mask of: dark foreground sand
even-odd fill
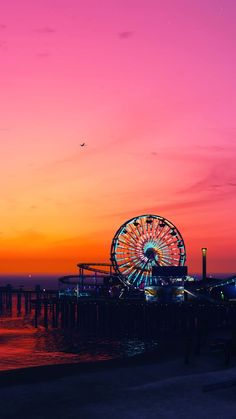
[[[179,358],[161,363],[146,363],[134,362],[132,366],[114,362],[104,366],[84,367],[74,365],[70,366],[58,366],[38,368],[16,371],[0,375],[0,390],[1,398],[0,419],[11,418],[78,418],[82,419],[101,418],[109,419],[124,418],[146,419],[159,418],[185,418],[189,419],[198,418],[236,418],[236,366],[232,363],[230,367],[225,368],[222,356],[218,354],[213,356],[202,355],[191,360],[190,365],[185,365],[183,359]],[[203,387],[217,383],[223,383],[217,389],[209,388]]]

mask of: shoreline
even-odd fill
[[[0,388],[36,383],[47,382],[63,378],[75,376],[82,374],[88,374],[116,370],[124,368],[126,369],[150,367],[151,366],[163,369],[163,366],[178,363],[178,370],[167,373],[168,377],[179,375],[197,374],[204,371],[211,372],[220,371],[236,367],[236,359],[233,358],[229,366],[225,366],[222,354],[213,354],[205,353],[198,355],[191,355],[190,361],[186,363],[184,357],[184,353],[178,348],[176,352],[165,352],[164,348],[159,348],[156,350],[128,357],[115,358],[111,359],[95,361],[59,363],[52,364],[15,368],[0,371]]]
[[[117,419],[121,417],[125,419],[158,419],[178,419],[222,417],[230,419],[235,417],[235,406],[236,366],[224,367],[221,359],[202,355],[202,356],[194,358],[190,364],[184,365],[183,357],[161,362],[135,362],[131,365],[123,362],[106,362],[91,366],[89,371],[86,365],[54,366],[28,368],[18,371],[18,378],[14,377],[16,370],[11,370],[11,374],[8,374],[9,385],[1,386],[2,401],[1,406],[1,414],[4,419],[17,417],[20,411],[22,417],[36,419],[57,417],[59,419],[65,418],[100,419]],[[3,375],[0,373],[0,381],[2,385]]]
[[[24,384],[46,381],[50,381],[56,379],[76,375],[82,373],[90,373],[120,368],[131,368],[134,366],[141,366],[166,362],[166,360],[160,357],[159,351],[153,351],[149,353],[143,353],[135,356],[109,359],[97,361],[60,363],[16,368],[12,368],[8,370],[0,370],[0,387],[5,387]],[[172,359],[176,359],[177,355],[171,357]],[[46,373],[48,377],[44,377]],[[168,359],[170,359],[169,355]]]

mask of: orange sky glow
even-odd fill
[[[236,202],[235,146],[236,132],[235,120],[236,98],[236,55],[235,51],[236,27],[236,3],[230,0],[219,1],[135,0],[89,0],[80,2],[73,0],[44,0],[40,2],[10,0],[1,5],[0,22],[0,54],[1,66],[0,89],[1,195],[0,218],[0,273],[74,273],[78,262],[109,261],[111,241],[116,231],[127,219],[144,214],[156,214],[167,218],[179,229],[185,241],[189,271],[193,273],[201,271],[201,247],[208,247],[208,270],[214,272],[235,272]],[[87,146],[79,147],[84,140]]]

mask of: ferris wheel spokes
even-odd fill
[[[115,271],[124,283],[128,283],[136,287],[142,287],[146,284],[152,282],[152,270],[154,266],[183,266],[185,262],[185,249],[183,239],[176,227],[169,221],[160,216],[148,214],[141,216],[135,217],[124,223],[116,233],[111,245],[111,260]]]

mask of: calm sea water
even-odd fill
[[[0,316],[0,371],[33,366],[85,362],[90,362],[130,357],[152,351],[158,347],[158,341],[154,340],[144,340],[140,338],[124,336],[120,337],[107,337],[96,335],[90,335],[82,333],[75,329],[61,330],[63,329],[53,329],[45,330],[44,327],[35,328],[33,314],[17,316],[16,299],[14,297],[12,313],[2,313]],[[53,276],[36,276],[29,278],[22,276],[2,276],[0,279],[0,286],[10,284],[16,287],[24,285],[24,289],[33,288],[38,284],[49,289],[58,289],[57,277]]]
[[[59,283],[58,278],[64,275],[38,275],[31,274],[27,275],[0,275],[0,286],[5,286],[6,284],[10,284],[13,286],[18,287],[22,286],[26,289],[30,288],[34,288],[36,285],[40,285],[41,287],[45,287],[49,289],[58,289]]]
[[[85,362],[90,362],[128,357],[152,351],[158,346],[158,341],[153,340],[145,341],[143,339],[126,337],[109,338],[98,336],[84,336],[75,330],[69,330],[65,331],[60,329],[46,330],[42,328],[35,329],[30,318],[25,318],[2,316],[0,318],[0,371],[5,370],[33,366]]]

